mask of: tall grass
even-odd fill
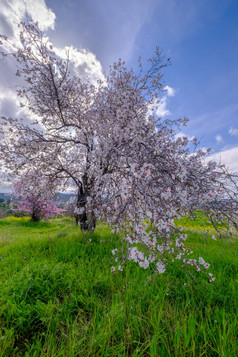
[[[219,356],[234,357],[238,355],[237,333],[238,329],[238,289],[237,238],[229,239],[229,248],[220,241],[204,240],[199,223],[195,228],[188,223],[187,227],[191,237],[188,242],[196,256],[201,256],[211,263],[210,270],[216,278],[215,282],[209,283],[205,277],[197,274],[195,280],[176,264],[168,268],[167,272],[157,276],[151,281],[149,271],[139,268],[135,263],[129,262],[123,272],[111,273],[111,266],[113,262],[112,249],[121,246],[120,238],[112,236],[106,226],[102,225],[92,234],[83,235],[68,218],[39,223],[30,223],[24,218],[7,218],[0,220],[0,348],[0,356],[151,356]]]

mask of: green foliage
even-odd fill
[[[112,236],[105,225],[99,225],[93,234],[82,234],[68,217],[38,223],[28,222],[28,218],[7,217],[0,222],[0,356],[117,356],[237,356],[238,306],[237,280],[238,276],[237,251],[237,238],[229,239],[229,247],[220,240],[214,241],[210,239],[206,241],[197,226],[188,242],[195,253],[211,263],[210,270],[217,279],[211,284],[202,275],[196,274],[195,280],[178,265],[171,266],[165,274],[156,276],[153,280],[149,279],[149,271],[141,269],[134,262],[128,262],[124,272],[111,273],[110,269],[113,262],[112,249],[116,247],[120,249],[121,243],[117,236]]]

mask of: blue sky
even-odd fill
[[[164,72],[164,83],[173,89],[173,95],[162,94],[162,114],[170,119],[186,116],[190,119],[189,125],[182,132],[189,136],[196,136],[200,141],[201,146],[212,148],[213,159],[221,159],[233,170],[238,172],[238,0],[98,0],[22,0],[3,0],[0,12],[0,32],[15,36],[16,30],[9,5],[20,15],[26,10],[48,31],[48,35],[53,44],[62,51],[67,46],[73,46],[75,53],[75,68],[82,77],[85,67],[94,77],[97,72],[107,71],[110,64],[120,57],[127,61],[128,67],[135,67],[139,56],[146,60],[152,55],[156,45],[162,48],[165,54],[171,58],[171,65]],[[16,99],[13,93],[14,79],[12,66],[0,63],[0,73],[2,77],[0,84],[0,115],[8,115],[21,114],[13,104]],[[9,93],[8,98],[4,97],[5,92]],[[12,109],[9,111],[9,101]]]

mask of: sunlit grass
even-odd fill
[[[110,269],[113,262],[112,249],[121,246],[120,238],[111,234],[107,226],[100,224],[94,234],[82,234],[69,217],[36,223],[29,222],[29,218],[8,218],[0,220],[0,343],[0,353],[1,357],[16,356],[195,356],[238,356],[237,334],[238,290],[237,237],[230,238],[228,246],[220,240],[204,239],[201,222],[195,227],[185,226],[189,233],[188,243],[194,251],[194,256],[201,256],[211,264],[210,270],[217,279],[212,284],[202,275],[196,274],[195,280],[177,264],[168,268],[166,273],[159,275],[151,281],[149,271],[139,268],[135,263],[129,262],[123,272],[111,274]]]

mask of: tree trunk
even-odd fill
[[[87,218],[86,208],[85,211],[81,214],[79,215],[80,227],[82,231],[89,231],[88,216]]]
[[[94,213],[92,211],[89,215],[85,212],[82,214],[76,214],[75,217],[76,226],[78,226],[80,225],[81,230],[93,232],[95,230],[96,226],[96,218]]]
[[[76,226],[79,226],[79,215],[75,214],[75,220]]]
[[[90,216],[89,227],[89,231],[92,232],[95,230],[96,226],[96,217],[94,213],[95,212],[91,212]]]
[[[39,222],[40,220],[40,218],[37,214],[33,212],[32,216],[31,217],[30,222]]]
[[[84,184],[82,184],[79,186],[77,203],[76,207],[78,208],[80,212],[75,214],[76,226],[80,225],[81,230],[84,231],[88,231],[92,232],[95,230],[96,224],[96,218],[94,212],[91,212],[89,215],[86,210],[87,199],[90,195],[90,191],[88,186],[86,176],[83,181]]]

